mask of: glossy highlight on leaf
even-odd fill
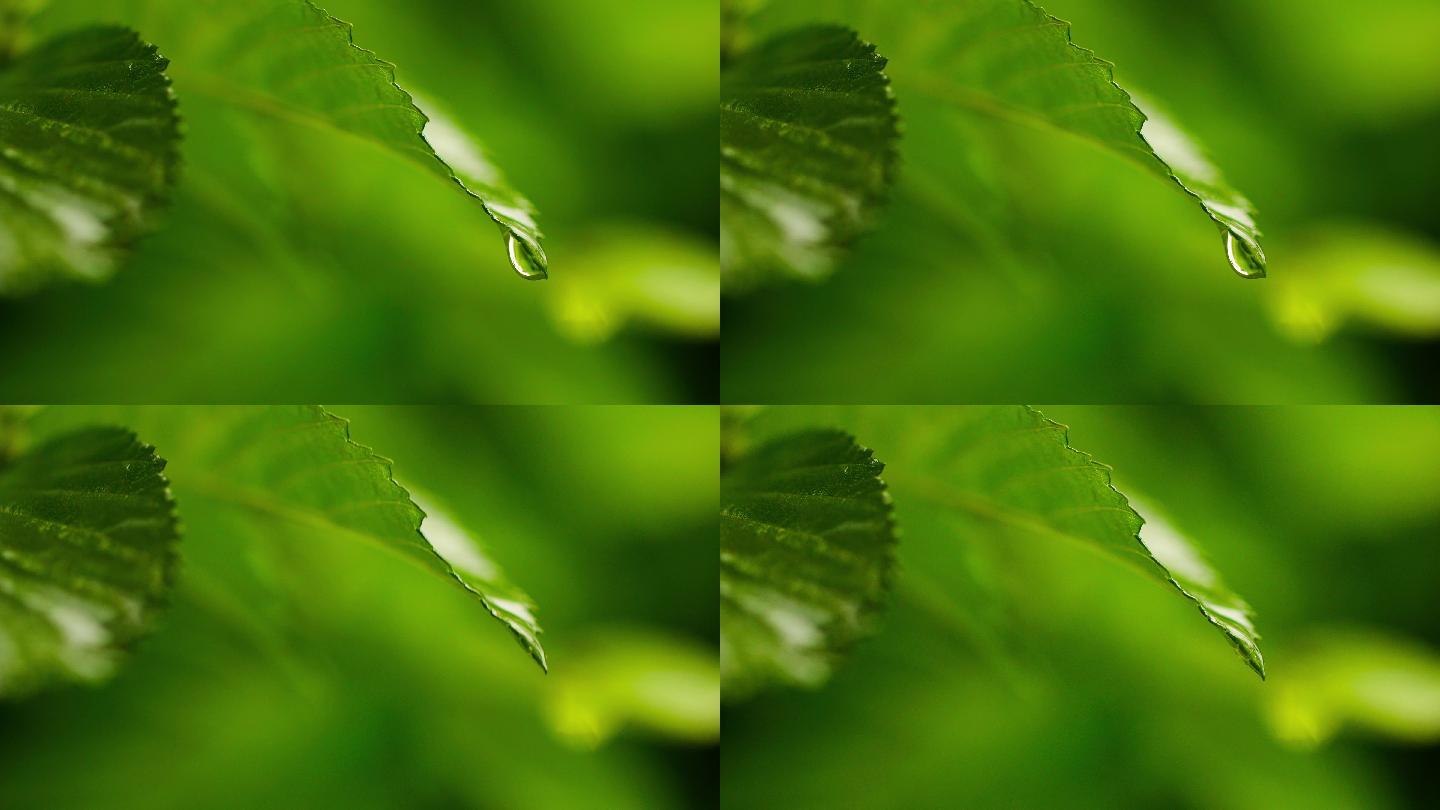
[[[1132,496],[1130,504],[1144,522],[1138,533],[1140,542],[1162,568],[1170,583],[1197,604],[1202,615],[1224,634],[1242,658],[1263,679],[1265,675],[1264,659],[1258,645],[1260,636],[1255,627],[1253,610],[1248,603],[1228,588],[1213,567],[1182,534],[1160,516],[1159,512],[1151,506],[1139,503]]]
[[[898,121],[883,58],[852,30],[837,26],[813,26],[782,33],[741,54],[722,74],[720,153],[721,224],[721,261],[723,281],[730,290],[752,286],[777,275],[814,280],[829,273],[838,255],[868,224],[894,176]]]
[[[261,533],[276,522],[301,531],[367,544],[427,571],[464,590],[507,628],[542,670],[547,666],[530,600],[509,582],[444,515],[429,520],[405,488],[394,480],[391,462],[351,439],[348,422],[319,406],[131,406],[53,409],[46,414],[64,425],[76,419],[99,419],[135,426],[162,446],[172,446],[172,479],[181,497],[203,498],[230,509]],[[421,523],[439,532],[441,542],[432,546]],[[438,544],[459,555],[453,562],[437,549]]]
[[[94,681],[110,675],[124,650],[148,630],[175,577],[178,530],[164,469],[167,462],[125,429],[103,427],[75,430],[47,441],[12,459],[0,460],[0,698],[26,694],[57,680]]]
[[[349,423],[317,406],[268,406],[256,409],[218,409],[207,419],[201,411],[202,424],[221,431],[214,461],[207,490],[215,496],[234,501],[274,518],[341,532],[391,551],[464,589],[483,604],[487,611],[505,626],[542,669],[548,668],[532,611],[508,588],[500,590],[503,578],[496,572],[461,573],[431,545],[421,527],[426,515],[392,476],[391,462],[350,439]]]
[[[500,230],[507,255],[517,273],[527,279],[545,279],[549,270],[533,205],[509,185],[495,164],[457,127],[442,115],[427,115],[396,81],[395,66],[355,44],[351,25],[333,17],[307,0],[263,0],[244,4],[207,4],[206,12],[232,33],[226,42],[206,54],[213,77],[209,88],[224,98],[261,113],[343,131],[390,149],[451,183],[478,202]]]
[[[813,687],[826,680],[842,653],[862,635],[888,589],[896,538],[889,497],[879,475],[885,466],[847,434],[827,429],[794,433],[770,441],[746,453],[722,472],[720,521],[721,673],[726,698],[743,697],[771,681]]]
[[[1181,129],[1140,105],[1114,80],[1114,66],[1072,40],[1070,24],[1053,16],[1031,0],[922,0],[900,4],[871,0],[815,0],[775,15],[775,27],[793,24],[799,14],[812,21],[835,20],[856,25],[890,57],[889,71],[902,104],[933,105],[1051,127],[1072,134],[1138,163],[1193,197],[1222,233],[1224,255],[1237,273],[1246,278],[1264,277],[1266,262],[1252,204],[1225,181],[1216,167]],[[916,163],[914,172],[925,173],[926,166]]]
[[[751,426],[761,435],[776,435],[800,426],[839,428],[853,433],[886,457],[891,493],[914,541],[934,540],[916,535],[918,525],[943,525],[946,513],[963,516],[974,525],[989,525],[1031,535],[1077,543],[1134,567],[1143,574],[1170,586],[1191,602],[1262,679],[1266,673],[1250,606],[1230,589],[1182,536],[1157,518],[1150,526],[1112,482],[1110,468],[1071,445],[1068,429],[1031,408],[1016,406],[923,407],[773,408],[756,418]],[[942,518],[928,522],[906,517],[924,512]]]
[[[0,53],[0,294],[24,293],[57,278],[99,281],[113,273],[127,248],[152,225],[157,209],[167,200],[179,167],[179,121],[166,70],[169,62],[132,30],[116,27],[94,27],[59,35],[8,61]]]
[[[539,639],[541,631],[535,614],[536,606],[532,598],[511,581],[486,551],[461,525],[440,509],[431,496],[419,494],[411,487],[411,498],[423,511],[425,516],[421,528],[422,533],[438,555],[448,562],[467,589],[480,597],[489,613],[508,628],[517,641],[543,669],[548,670],[544,651]]]

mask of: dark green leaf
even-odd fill
[[[116,428],[90,428],[64,434],[0,464],[0,696],[23,694],[58,679],[87,681],[104,678],[115,668],[122,650],[147,631],[175,576],[177,527],[163,469],[166,463],[130,432]]]
[[[1072,42],[1070,24],[1051,16],[1030,0],[929,0],[900,4],[870,0],[817,0],[813,3],[793,4],[774,16],[776,27],[805,21],[835,19],[857,27],[891,59],[889,71],[902,104],[1002,117],[1057,128],[1129,158],[1193,196],[1224,236],[1226,253],[1235,270],[1246,277],[1264,276],[1265,260],[1252,204],[1225,181],[1216,168],[1182,131],[1164,119],[1142,110],[1114,80],[1113,65]],[[947,154],[906,155],[919,175],[935,173],[925,160],[954,160]]]
[[[1068,430],[1029,407],[1001,407],[772,409],[756,424],[765,426],[764,435],[774,435],[801,425],[843,428],[862,438],[888,460],[887,478],[909,537],[923,539],[955,533],[949,516],[963,516],[966,528],[989,527],[1082,544],[1112,557],[1173,588],[1196,605],[1256,673],[1264,677],[1264,665],[1249,605],[1226,587],[1215,572],[1180,534],[1159,520],[1147,521],[1112,484],[1110,469],[1070,445]]]
[[[169,63],[132,30],[99,26],[53,38],[6,65],[0,56],[0,294],[29,290],[57,276],[97,281],[110,275],[126,247],[147,229],[158,207],[166,200],[178,168],[178,119],[165,70]]]
[[[887,589],[895,542],[889,497],[879,474],[885,466],[846,434],[827,430],[795,433],[773,440],[743,455],[723,472],[720,528],[721,668],[725,693],[730,697],[741,696],[771,681],[814,686],[824,681],[845,649],[861,636]]]
[[[720,151],[721,221],[721,264],[726,286],[732,289],[752,285],[776,274],[815,280],[828,273],[839,251],[862,231],[892,180],[896,158],[897,118],[883,59],[850,29],[816,25],[779,35],[742,54],[722,76]]]

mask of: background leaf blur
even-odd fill
[[[12,807],[255,807],[259,806],[629,808],[708,806],[716,795],[719,697],[714,553],[717,421],[713,408],[338,408],[358,441],[385,448],[398,474],[445,505],[450,518],[476,533],[543,607],[551,675],[542,674],[471,597],[376,547],[289,521],[264,521],[197,486],[174,485],[185,519],[184,563],[173,603],[160,627],[113,681],[98,689],[64,689],[0,707],[0,796]]]
[[[1432,332],[1414,325],[1436,300],[1427,261],[1392,272],[1394,252],[1376,246],[1348,254],[1346,274],[1367,279],[1365,293],[1352,295],[1325,268],[1334,251],[1330,223],[1339,220],[1426,247],[1440,239],[1433,191],[1440,179],[1433,143],[1440,137],[1440,82],[1428,42],[1440,35],[1434,4],[1409,0],[1377,9],[1285,1],[1257,6],[1231,0],[1207,0],[1178,7],[1125,0],[1052,0],[1045,10],[1073,24],[1075,40],[1116,64],[1116,82],[1156,100],[1202,144],[1263,214],[1270,279],[1242,284],[1228,271],[1212,225],[1196,218],[1194,203],[1130,162],[1073,137],[907,100],[902,54],[885,41],[886,14],[872,33],[844,9],[869,7],[868,2],[769,3],[756,17],[759,34],[802,20],[852,24],[888,56],[905,134],[895,196],[874,229],[824,286],[778,288],[726,303],[725,400],[738,402],[1177,401],[1231,403],[1430,401],[1440,394],[1425,368],[1436,347]],[[1345,318],[1326,331],[1295,329],[1294,303],[1319,299],[1328,311],[1374,310],[1366,301],[1390,302],[1382,315]]]
[[[715,398],[715,330],[665,317],[632,319],[604,342],[557,329],[549,312],[570,293],[559,267],[587,265],[586,234],[618,224],[664,233],[666,240],[715,247],[717,207],[712,169],[718,67],[707,53],[719,35],[714,8],[700,0],[634,2],[610,9],[572,0],[520,4],[423,2],[402,6],[365,0],[326,2],[326,11],[355,24],[355,41],[397,65],[398,81],[482,144],[543,213],[552,278],[541,285],[518,284],[485,212],[413,162],[363,141],[238,110],[186,67],[218,58],[211,46],[227,33],[179,0],[99,0],[51,5],[35,22],[40,34],[105,20],[136,26],[169,57],[186,129],[183,177],[163,229],[143,242],[121,274],[101,288],[66,287],[0,306],[0,340],[15,347],[0,364],[10,397],[35,400],[260,401],[335,400],[544,402],[705,401]],[[655,273],[654,249],[644,237],[625,245],[635,259],[604,262],[637,273]],[[717,269],[680,290],[682,311],[693,311],[691,286],[708,284],[718,302]],[[670,288],[660,285],[661,302],[646,309],[669,314]]]
[[[1045,406],[1045,414],[1071,426],[1072,441],[1113,465],[1117,488],[1142,491],[1191,535],[1204,538],[1209,557],[1264,618],[1267,683],[1239,668],[1189,607],[1132,573],[1075,547],[976,534],[973,542],[936,549],[915,539],[903,516],[896,595],[883,632],[859,646],[822,691],[768,692],[745,704],[725,703],[724,807],[744,808],[781,794],[792,807],[1020,806],[1024,807],[1377,808],[1429,807],[1440,797],[1435,771],[1435,656],[1440,647],[1440,618],[1433,609],[1433,584],[1440,576],[1440,504],[1434,456],[1440,449],[1440,415],[1434,409],[1105,407]],[[902,510],[897,460],[886,472]]]
[[[1189,600],[1262,680],[1266,675],[1252,608],[1228,587],[1193,542],[1159,518],[1154,506],[1138,507],[1113,483],[1111,468],[1073,442],[1068,430],[1031,407],[1013,406],[889,407],[769,407],[747,424],[747,431],[759,438],[798,428],[843,428],[871,447],[888,463],[886,479],[896,504],[897,523],[908,544],[925,544],[938,565],[962,568],[975,553],[964,546],[1007,541],[1078,546],[1117,562]],[[927,577],[929,566],[899,576]],[[981,598],[980,588],[973,593],[956,598]],[[1035,595],[1043,599],[1044,588],[1037,584]]]
[[[170,479],[186,502],[199,504],[178,509],[183,520],[191,508],[218,508],[232,514],[245,535],[276,527],[336,538],[334,542],[368,544],[390,555],[397,564],[411,564],[468,593],[505,627],[543,670],[546,664],[531,599],[506,579],[498,566],[442,512],[431,522],[406,490],[395,481],[391,461],[353,440],[347,421],[318,406],[208,406],[52,407],[34,419],[30,427],[40,434],[54,433],[56,426],[110,424],[131,428],[170,453]],[[456,551],[462,564],[457,566],[428,537],[433,529],[444,545]]]

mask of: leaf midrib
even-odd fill
[[[1145,558],[1111,553],[1093,541],[1066,531],[1045,521],[1004,507],[990,499],[954,488],[930,476],[911,476],[899,475],[902,489],[912,489],[917,496],[939,506],[959,509],[977,517],[1041,535],[1058,538],[1112,562],[1121,562],[1138,571],[1163,588],[1173,588],[1194,605],[1208,622],[1220,629],[1245,662],[1264,679],[1263,659],[1257,659],[1249,648],[1237,640],[1232,629],[1223,617],[1214,614],[1203,600],[1184,587],[1154,555],[1139,536],[1138,527],[1133,537],[1136,551]],[[897,477],[891,473],[892,485]],[[1135,513],[1143,525],[1144,518]]]
[[[371,546],[377,548],[433,575],[439,574],[436,570],[425,565],[422,561],[371,533],[337,523],[312,510],[294,507],[259,489],[238,485],[215,476],[191,473],[184,477],[181,486],[195,489],[212,498],[248,508],[266,515],[303,526],[331,531],[362,540]],[[432,556],[449,569],[448,562],[432,551]],[[449,577],[464,584],[451,570]],[[417,527],[417,539],[424,539]]]
[[[913,74],[911,80],[916,90],[936,101],[957,106],[1036,129],[1063,134],[1107,153],[1116,155],[1149,171],[1161,170],[1169,179],[1174,173],[1153,150],[1138,131],[1135,136],[1138,143],[1130,144],[1113,143],[1079,131],[1061,126],[1043,115],[1008,103],[994,96],[972,88],[956,84],[928,71],[920,71]]]
[[[962,510],[974,516],[1018,529],[1064,540],[1112,562],[1122,562],[1163,585],[1169,583],[1170,575],[1143,545],[1136,534],[1134,538],[1136,551],[1150,558],[1152,565],[1147,566],[1140,559],[1110,553],[1091,540],[1060,528],[1045,520],[1005,507],[989,498],[956,488],[930,476],[891,473],[888,477],[893,488],[912,491],[917,496],[937,506]]]
[[[337,523],[312,510],[293,507],[261,490],[231,483],[217,477],[200,474],[191,474],[184,479],[184,486],[192,487],[213,498],[248,508],[277,519],[290,521],[298,525],[335,532],[362,540],[370,546],[402,560],[412,566],[459,586],[480,601],[481,605],[495,618],[505,621],[497,612],[501,610],[485,594],[469,584],[445,558],[431,548],[427,553],[443,567],[441,571],[426,565],[422,560],[370,533]],[[542,652],[529,651],[530,656],[547,672],[549,668]],[[428,542],[418,526],[415,530],[416,537],[428,546]],[[514,635],[516,630],[506,627]]]
[[[178,84],[222,102],[234,103],[278,120],[299,124],[330,133],[337,133],[388,152],[398,151],[411,161],[429,167],[429,160],[422,161],[410,155],[416,154],[439,161],[438,156],[430,154],[417,145],[396,145],[365,133],[341,126],[322,114],[311,112],[302,107],[285,103],[268,94],[251,90],[228,80],[220,74],[198,73],[172,67],[169,72]],[[415,107],[417,113],[423,114]]]

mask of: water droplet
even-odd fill
[[[507,248],[510,262],[517,273],[523,278],[530,280],[542,280],[548,278],[547,263],[543,256],[543,252],[538,255],[532,247],[524,242],[516,235],[512,233],[508,237]]]
[[[1237,274],[1244,278],[1262,278],[1266,276],[1266,262],[1263,251],[1258,245],[1240,236],[1236,232],[1227,230],[1225,237],[1225,248],[1228,261]]]

